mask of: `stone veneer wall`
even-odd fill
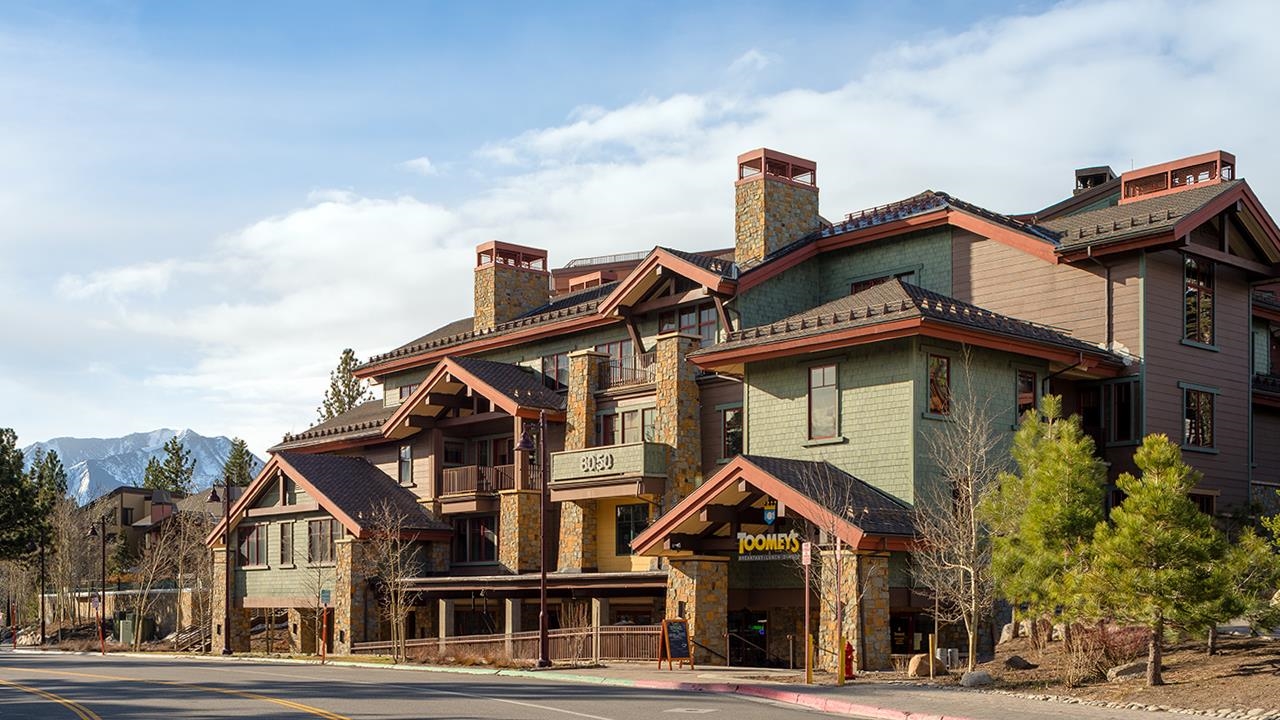
[[[818,188],[788,182],[762,174],[748,181],[737,183],[735,190],[735,221],[736,235],[735,260],[740,266],[749,267],[758,263],[770,253],[819,228]]]
[[[215,652],[219,652],[224,645],[223,633],[227,631],[224,625],[226,618],[226,556],[224,547],[214,547],[213,552],[213,591],[211,599],[211,608],[214,624],[213,647]],[[234,652],[248,652],[250,648],[250,611],[237,606],[235,599],[236,590],[233,586],[230,619],[230,649]]]
[[[351,644],[365,641],[366,615],[374,612],[376,621],[377,606],[367,602],[365,590],[366,580],[363,570],[365,565],[364,546],[354,539],[344,538],[335,541],[336,568],[333,593],[334,625],[332,632],[334,654],[350,654]]]
[[[523,490],[501,491],[499,499],[499,562],[511,573],[529,572],[538,570],[540,562],[541,523],[540,518],[540,492]]]
[[[549,274],[545,271],[532,270],[497,263],[476,267],[474,282],[474,327],[476,331],[489,330],[501,323],[509,321],[530,310],[544,305],[549,299]]]
[[[591,350],[570,352],[567,400],[566,426],[564,450],[580,450],[594,446],[594,428],[596,408],[595,393],[597,389],[600,364],[605,355]],[[563,572],[579,572],[598,568],[597,507],[594,500],[567,501],[560,504],[560,539],[557,569]]]
[[[888,559],[880,556],[856,555],[851,551],[841,554],[841,590],[845,604],[844,623],[844,640],[853,646],[856,669],[879,670],[890,668],[889,594]],[[815,666],[834,672],[838,662],[842,662],[843,650],[838,647],[835,593],[835,558],[833,552],[827,551],[822,553],[821,572],[821,593],[818,646],[815,650]]]
[[[708,648],[722,648],[727,630],[728,598],[728,562],[726,558],[674,559],[670,561],[667,590],[666,615],[668,619],[679,617],[682,602],[684,607],[684,619],[688,620],[690,638]],[[713,656],[708,651],[693,645],[694,663],[711,664]]]
[[[687,359],[688,353],[699,348],[700,340],[697,336],[673,333],[658,336],[656,346],[656,397],[655,440],[670,447],[667,470],[667,487],[662,509],[665,513],[700,485],[702,480],[701,453],[701,430],[698,399],[700,393],[696,380],[696,369]]]

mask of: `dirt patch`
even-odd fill
[[[979,666],[997,679],[997,688],[1023,693],[1068,696],[1095,701],[1152,705],[1203,710],[1231,709],[1244,710],[1255,708],[1280,709],[1280,640],[1226,637],[1221,639],[1219,653],[1212,657],[1206,655],[1204,641],[1179,643],[1167,648],[1163,664],[1166,686],[1149,688],[1142,676],[1112,683],[1101,681],[1087,682],[1078,687],[1067,687],[1062,680],[1067,659],[1061,642],[1054,642],[1038,652],[1025,637],[998,646],[995,659]],[[1004,661],[1012,655],[1018,655],[1038,665],[1037,669],[1018,671],[1004,669]]]

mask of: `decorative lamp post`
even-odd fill
[[[104,615],[105,611],[105,585],[106,563],[106,545],[107,541],[106,524],[106,518],[105,514],[90,525],[89,537],[99,537],[101,541],[101,549],[100,584],[98,600],[98,625],[101,653],[105,655]],[[101,531],[97,528],[101,525]]]
[[[225,583],[224,590],[224,615],[222,655],[231,655],[230,641],[231,621],[231,604],[232,584],[231,551],[229,543],[229,513],[231,502],[231,487],[228,483],[224,488],[227,496],[225,502],[219,497],[215,486],[211,491],[208,501],[210,503],[223,503],[223,513],[224,571]]]
[[[536,667],[543,668],[550,667],[549,651],[547,581],[548,541],[547,533],[549,500],[549,483],[550,473],[548,468],[546,443],[547,439],[547,431],[545,411],[540,411],[538,439],[535,443],[526,429],[515,450],[525,452],[530,452],[536,449],[540,476],[540,525],[539,632],[539,657]]]

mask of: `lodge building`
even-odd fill
[[[821,574],[842,573],[846,629],[861,668],[885,668],[894,654],[920,651],[931,609],[911,574],[912,509],[940,481],[927,445],[963,394],[989,398],[998,431],[1010,438],[1019,416],[1050,392],[1081,418],[1113,476],[1130,469],[1141,436],[1159,431],[1181,441],[1187,460],[1205,475],[1193,497],[1210,514],[1240,513],[1280,489],[1280,231],[1225,151],[1212,152],[1117,175],[1107,167],[1079,169],[1071,196],[1034,214],[1006,216],[932,190],[828,221],[819,212],[816,163],[761,148],[737,158],[734,243],[711,237],[698,253],[669,248],[583,259],[552,269],[547,250],[494,241],[475,248],[474,316],[448,324],[361,364],[356,374],[372,382],[381,397],[281,441],[258,478],[208,539],[219,559],[229,530],[234,558],[229,626],[216,623],[214,645],[246,650],[250,620],[265,609],[288,608],[294,644],[309,652],[307,611],[323,588],[336,653],[389,636],[376,610],[379,587],[360,560],[377,507],[396,507],[417,553],[407,631],[413,639],[508,633],[537,628],[539,541],[547,533],[551,625],[650,625],[675,616],[687,618],[698,661],[772,664],[794,658],[808,592],[822,666],[836,662],[833,582],[804,584],[794,540],[814,540]],[[548,525],[539,523],[543,483],[552,500]],[[527,435],[549,455],[516,450]],[[831,550],[837,537],[845,550],[837,564]]]

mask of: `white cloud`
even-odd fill
[[[423,176],[431,176],[439,173],[439,169],[426,155],[403,162],[399,165],[404,169],[416,173]]]
[[[1065,4],[1039,15],[990,21],[956,34],[907,43],[871,60],[870,70],[830,90],[795,89],[761,96],[723,91],[643,99],[615,108],[584,105],[562,123],[483,144],[475,153],[506,171],[464,202],[442,204],[412,197],[375,197],[349,190],[313,192],[305,204],[222,237],[195,260],[161,260],[64,278],[58,285],[62,297],[85,300],[107,295],[118,302],[78,306],[138,342],[189,348],[191,355],[163,368],[152,362],[138,396],[170,404],[176,396],[207,418],[206,427],[245,436],[257,450],[309,423],[339,350],[349,346],[367,358],[471,312],[472,247],[494,238],[550,248],[553,265],[580,256],[669,245],[694,249],[732,246],[734,159],[741,152],[762,145],[817,160],[823,214],[830,218],[934,187],[1000,211],[1019,212],[1047,205],[1069,193],[1073,168],[1109,162],[1119,170],[1219,147],[1237,153],[1241,170],[1265,201],[1280,209],[1280,167],[1268,164],[1280,151],[1269,125],[1280,90],[1280,48],[1267,34],[1280,20],[1278,7],[1144,2]],[[734,64],[759,70],[769,59],[747,53]]]
[[[733,61],[728,68],[730,73],[752,73],[761,71],[776,62],[777,56],[773,54],[763,52],[756,48],[751,48]]]

